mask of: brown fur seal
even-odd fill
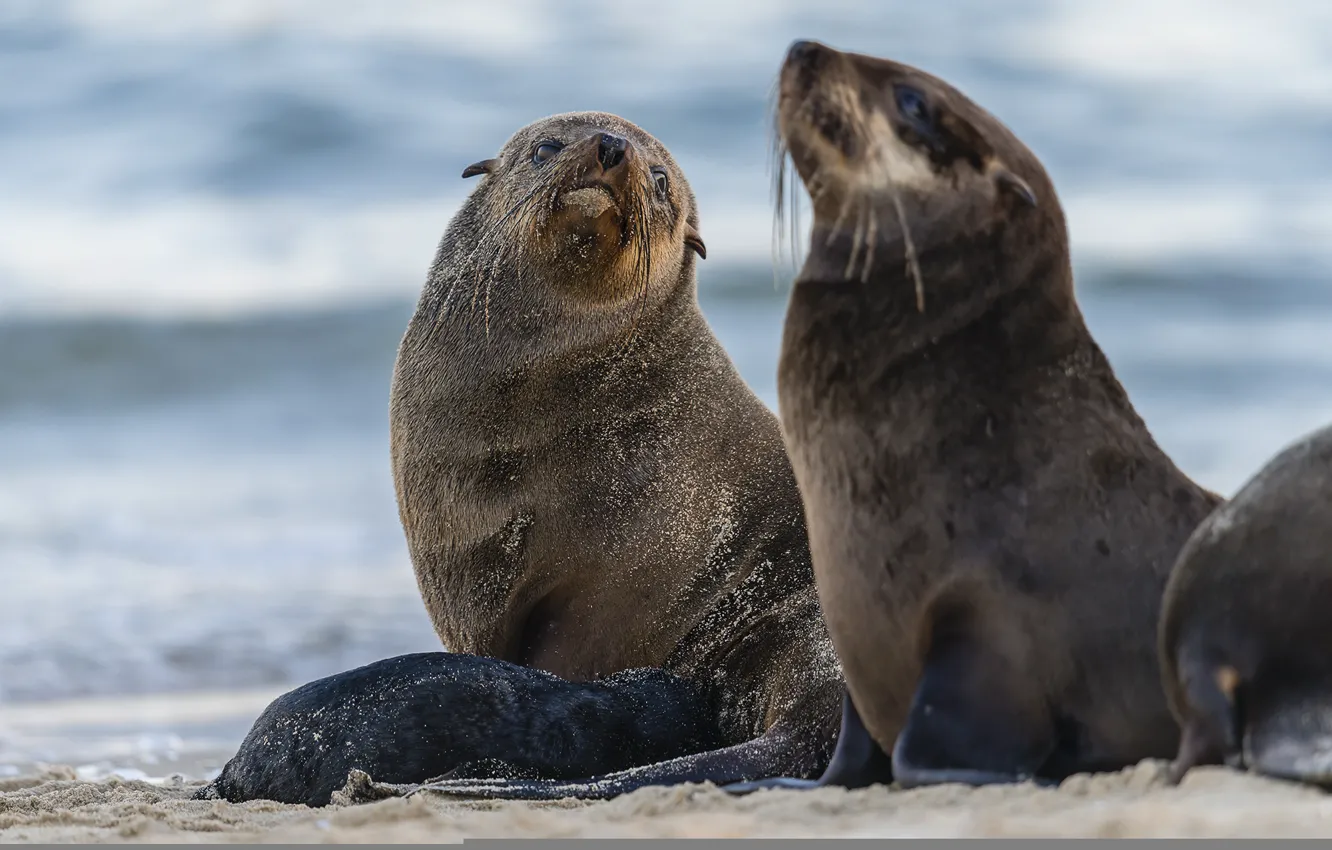
[[[642,129],[612,114],[579,113],[551,117],[519,130],[496,156],[467,170],[485,176],[449,225],[398,353],[391,395],[391,453],[400,513],[424,601],[446,648],[538,668],[572,681],[588,681],[629,668],[660,667],[705,687],[715,701],[723,748],[584,783],[487,785],[487,796],[610,796],[642,785],[707,780],[722,782],[791,771],[817,776],[835,741],[841,674],[819,612],[799,497],[776,418],[745,385],[697,306],[694,259],[704,254],[693,192],[665,147]]]
[[[819,611],[799,497],[775,417],[748,389],[708,327],[697,305],[693,259],[704,254],[692,192],[664,146],[639,128],[610,114],[557,115],[520,130],[494,159],[468,167],[463,176],[487,175],[447,227],[416,312],[400,346],[391,397],[391,448],[400,512],[423,598],[448,652],[402,656],[311,683],[277,699],[257,721],[234,759],[201,795],[238,801],[258,797],[323,804],[355,768],[403,793],[445,773],[439,791],[495,797],[608,797],[646,784],[740,780],[783,772],[812,777],[823,769],[835,739],[841,675]]]
[[[1332,786],[1332,427],[1307,436],[1282,451],[1198,527],[1179,555],[1165,592],[1160,630],[1160,662],[1168,703],[1184,731],[1170,779],[1177,782],[1191,766],[1225,762],[1274,776]]]
[[[1084,324],[1075,299],[1065,222],[1053,187],[1038,159],[1000,122],[945,82],[914,68],[805,41],[793,45],[782,68],[778,114],[781,137],[811,197],[814,215],[811,248],[790,298],[778,371],[782,427],[804,501],[819,594],[858,722],[845,724],[839,748],[853,748],[875,770],[891,758],[892,774],[905,786],[947,782],[979,784],[1111,768],[1174,753],[1179,736],[1161,689],[1153,644],[1161,594],[1176,553],[1219,498],[1190,481],[1156,445]]]

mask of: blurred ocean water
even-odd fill
[[[1161,444],[1201,483],[1228,493],[1284,443],[1332,418],[1332,4],[1319,0],[1255,3],[1126,0],[898,2],[485,2],[6,0],[0,3],[0,406],[0,702],[281,687],[393,654],[438,647],[415,589],[396,514],[388,468],[386,394],[396,345],[444,224],[470,185],[457,177],[464,165],[492,154],[516,127],[553,112],[593,108],[624,114],[670,146],[698,192],[709,255],[700,272],[704,309],[748,380],[770,405],[790,260],[782,256],[774,282],[767,99],[786,44],[798,36],[905,60],[946,77],[1005,120],[1045,160],[1066,205],[1086,318]]]

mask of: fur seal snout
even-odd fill
[[[1332,552],[1332,428],[1325,428],[1287,446],[1198,527],[1179,555],[1165,592],[1160,630],[1160,664],[1168,702],[1184,733],[1170,776],[1176,783],[1193,765],[1225,763],[1282,778],[1332,786]]]
[[[850,695],[837,751],[822,784],[858,784],[886,779],[889,751],[892,777],[904,785],[1002,782],[1116,767],[1172,753],[1179,736],[1161,693],[1153,642],[1162,588],[1177,551],[1218,499],[1185,477],[1155,443],[1087,330],[1075,300],[1064,217],[1053,186],[1036,156],[1003,124],[944,81],[915,68],[806,41],[793,45],[782,68],[778,109],[780,137],[813,203],[811,246],[789,302],[777,381],[783,432],[803,496],[820,599]]]

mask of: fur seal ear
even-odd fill
[[[706,259],[706,247],[701,236],[695,227],[687,225],[684,240],[686,246],[693,250],[698,255],[700,259]]]
[[[1011,191],[1032,208],[1037,206],[1037,199],[1027,182],[996,162],[992,162],[989,170],[992,178],[1000,189],[1006,189]]]
[[[462,179],[470,178],[478,175],[491,173],[498,162],[496,159],[487,159],[469,165],[462,173]]]

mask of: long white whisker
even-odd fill
[[[872,270],[877,239],[877,216],[874,208],[871,203],[868,207],[868,229],[865,244],[865,258],[861,276],[862,285],[867,283]]]

